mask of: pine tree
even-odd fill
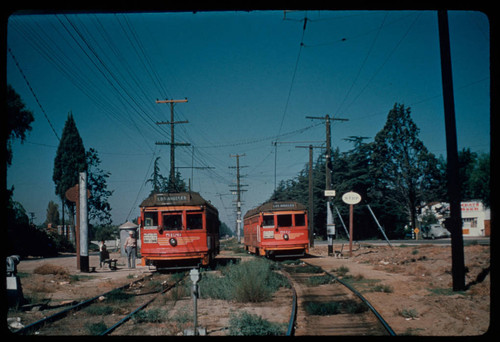
[[[74,120],[72,113],[70,112],[65,124],[54,162],[53,180],[56,186],[55,193],[72,213],[73,204],[64,197],[67,190],[77,184],[80,171],[81,172],[86,171],[87,167],[85,149]]]
[[[409,217],[412,229],[416,227],[416,207],[425,199],[427,191],[431,191],[438,186],[435,178],[439,175],[437,168],[438,161],[433,154],[429,152],[423,143],[418,137],[419,129],[410,116],[411,112],[410,108],[396,103],[389,112],[385,126],[375,137],[372,158],[372,168],[376,181],[376,187],[392,202],[393,208],[404,207]]]

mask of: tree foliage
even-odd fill
[[[389,238],[402,238],[409,221],[415,227],[418,207],[427,202],[438,201],[448,201],[446,183],[446,160],[441,155],[438,159],[429,151],[418,137],[419,129],[411,118],[411,110],[401,104],[395,104],[388,114],[387,121],[382,130],[377,134],[372,142],[364,143],[365,137],[351,137],[347,139],[353,143],[353,149],[342,153],[337,149],[332,152],[332,188],[336,190],[337,196],[332,199],[337,235],[346,236],[342,227],[342,223],[337,214],[337,209],[347,225],[349,207],[342,202],[341,195],[349,191],[358,192],[362,197],[362,202],[354,207],[354,239],[369,238],[381,235],[372,216],[365,206],[369,204]],[[490,154],[477,154],[465,149],[459,153],[460,171],[460,182],[462,186],[462,200],[481,200],[486,207],[490,206]],[[320,155],[313,165],[314,189],[314,204],[315,234],[326,236],[326,204],[323,192],[325,188],[325,165],[324,156]],[[276,200],[294,200],[308,206],[308,165],[295,178],[281,181],[270,199]]]
[[[411,109],[401,104],[396,104],[389,112],[385,126],[375,137],[372,156],[373,170],[375,178],[379,180],[377,185],[391,190],[387,195],[394,205],[398,205],[402,203],[409,216],[411,227],[416,228],[416,210],[421,201],[426,199],[428,191],[434,191],[439,185],[439,177],[437,167],[437,160],[433,154],[429,152],[423,143],[418,137],[419,129],[410,117]]]
[[[52,224],[53,228],[54,227],[60,224],[60,220],[58,206],[59,205],[52,201],[50,201],[47,208],[46,215],[46,221],[44,222],[44,226],[48,226],[48,224]]]
[[[173,182],[170,181],[170,176],[168,177],[162,176],[159,165],[159,159],[162,157],[157,157],[154,162],[153,172],[150,178],[146,180],[146,184],[151,182],[152,188],[150,194],[168,192],[172,193],[183,192],[187,191],[187,187],[186,184],[182,178],[180,172],[176,172],[175,178]]]
[[[27,110],[25,105],[21,98],[10,85],[7,85],[7,111],[6,152],[6,160],[7,166],[10,166],[12,162],[12,141],[15,139],[20,139],[23,143],[26,137],[26,133],[32,129],[31,124],[34,120],[33,114],[31,111]]]
[[[101,162],[97,152],[94,148],[90,148],[86,155],[86,162],[88,167],[87,174],[87,187],[92,195],[88,200],[88,205],[89,209],[88,211],[89,219],[95,223],[101,225],[110,225],[112,221],[111,218],[111,207],[108,201],[109,198],[114,192],[107,189],[107,180],[112,173],[103,170],[99,167]]]
[[[72,113],[69,113],[62,134],[54,162],[53,179],[56,186],[55,192],[72,212],[73,203],[65,198],[65,194],[67,190],[77,184],[80,171],[81,172],[86,171],[87,167],[85,148],[75,123]]]

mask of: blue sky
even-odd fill
[[[353,146],[342,139],[355,135],[372,138],[383,128],[388,112],[396,102],[410,106],[422,140],[429,150],[438,156],[446,154],[437,16],[437,11],[299,11],[291,12],[273,11],[229,12],[32,15],[16,14],[9,17],[7,42],[56,132],[60,136],[68,114],[72,112],[86,149],[93,147],[99,152],[102,169],[111,172],[107,187],[115,192],[110,199],[114,224],[120,224],[139,215],[139,204],[152,189],[143,183],[152,174],[152,161],[159,155],[161,173],[169,174],[169,146],[154,145],[158,141],[170,141],[169,127],[156,125],[155,121],[168,121],[170,116],[169,105],[155,103],[156,99],[189,99],[175,106],[175,119],[190,121],[175,128],[176,141],[191,143],[192,147],[176,148],[176,166],[211,167],[215,169],[194,170],[193,190],[199,192],[219,209],[221,220],[234,227],[234,197],[230,192],[236,179],[234,154],[245,154],[240,160],[247,191],[243,193],[243,213],[268,199],[274,188],[275,160],[277,181],[295,177],[308,161],[308,151],[294,147],[325,139],[325,125],[304,117],[327,115],[350,119],[332,124],[332,146],[346,152]],[[459,150],[467,146],[477,152],[490,152],[490,50],[488,17],[480,12],[450,11],[449,15],[452,62]],[[58,202],[52,177],[53,166],[58,140],[9,53],[7,59],[7,79],[34,114],[35,120],[25,143],[13,143],[13,164],[7,171],[7,186],[15,186],[14,199],[22,203],[27,211],[35,213],[35,223],[44,222],[49,200]],[[180,172],[187,183],[193,172],[184,167]],[[280,141],[275,151],[272,141]]]

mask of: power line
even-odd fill
[[[60,139],[49,118],[41,104],[32,87],[31,86],[18,62],[11,50],[9,47],[8,50],[16,65],[26,83],[28,87],[35,99],[42,112],[43,113],[58,141],[60,141]]]

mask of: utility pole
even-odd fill
[[[240,167],[247,167],[245,166],[240,166],[239,161],[239,157],[245,156],[245,154],[238,154],[234,155],[230,155],[230,157],[236,157],[236,167],[228,167],[231,168],[236,168],[237,172],[237,185],[236,183],[237,189],[235,190],[230,190],[233,192],[235,191],[237,195],[237,210],[236,229],[238,241],[238,243],[241,243],[241,236],[240,232],[241,228],[241,192],[247,190],[242,190],[241,187],[246,185],[244,185],[240,184]]]
[[[163,103],[169,103],[171,112],[170,121],[162,122],[155,122],[159,125],[164,124],[170,124],[171,132],[171,139],[170,143],[166,142],[156,142],[156,145],[170,145],[170,169],[169,188],[172,189],[175,183],[175,146],[190,146],[189,143],[175,143],[174,128],[175,124],[188,123],[188,120],[182,121],[174,121],[174,103],[184,103],[188,102],[187,97],[183,100],[156,100],[156,104]]]
[[[308,185],[309,189],[308,208],[309,206],[308,215],[308,221],[309,239],[309,243],[310,247],[314,247],[314,205],[313,198],[314,200],[313,189],[313,148],[324,148],[320,146],[316,146],[311,145],[307,146],[296,146],[296,148],[309,148],[309,171],[308,175],[309,179],[308,178],[309,183]]]
[[[331,120],[336,121],[348,121],[348,119],[342,118],[338,118],[332,117],[331,119],[328,114],[323,117],[319,117],[305,116],[309,119],[314,119],[325,120],[326,126],[326,142],[325,165],[325,191],[331,190],[332,185],[331,168],[332,170],[331,151],[331,130],[330,126]],[[335,232],[335,225],[333,221],[333,214],[331,210],[330,203],[330,199],[331,198],[327,197],[327,220],[326,224],[327,228],[328,244],[328,254],[333,256],[333,240]]]
[[[331,174],[331,167],[332,169],[331,160],[331,130],[330,125],[331,121],[348,121],[348,119],[340,118],[336,118],[332,117],[331,119],[328,114],[323,117],[319,117],[305,116],[309,119],[314,119],[325,120],[326,126],[326,139],[325,168],[325,172],[326,190],[331,190],[332,183]]]
[[[450,203],[450,216],[447,222],[447,227],[451,234],[452,260],[452,276],[453,290],[458,291],[465,290],[465,275],[464,252],[461,214],[459,174],[457,138],[455,116],[453,87],[450,44],[448,18],[446,10],[438,10],[438,21],[440,45],[441,65],[444,109],[447,153],[448,192]]]

